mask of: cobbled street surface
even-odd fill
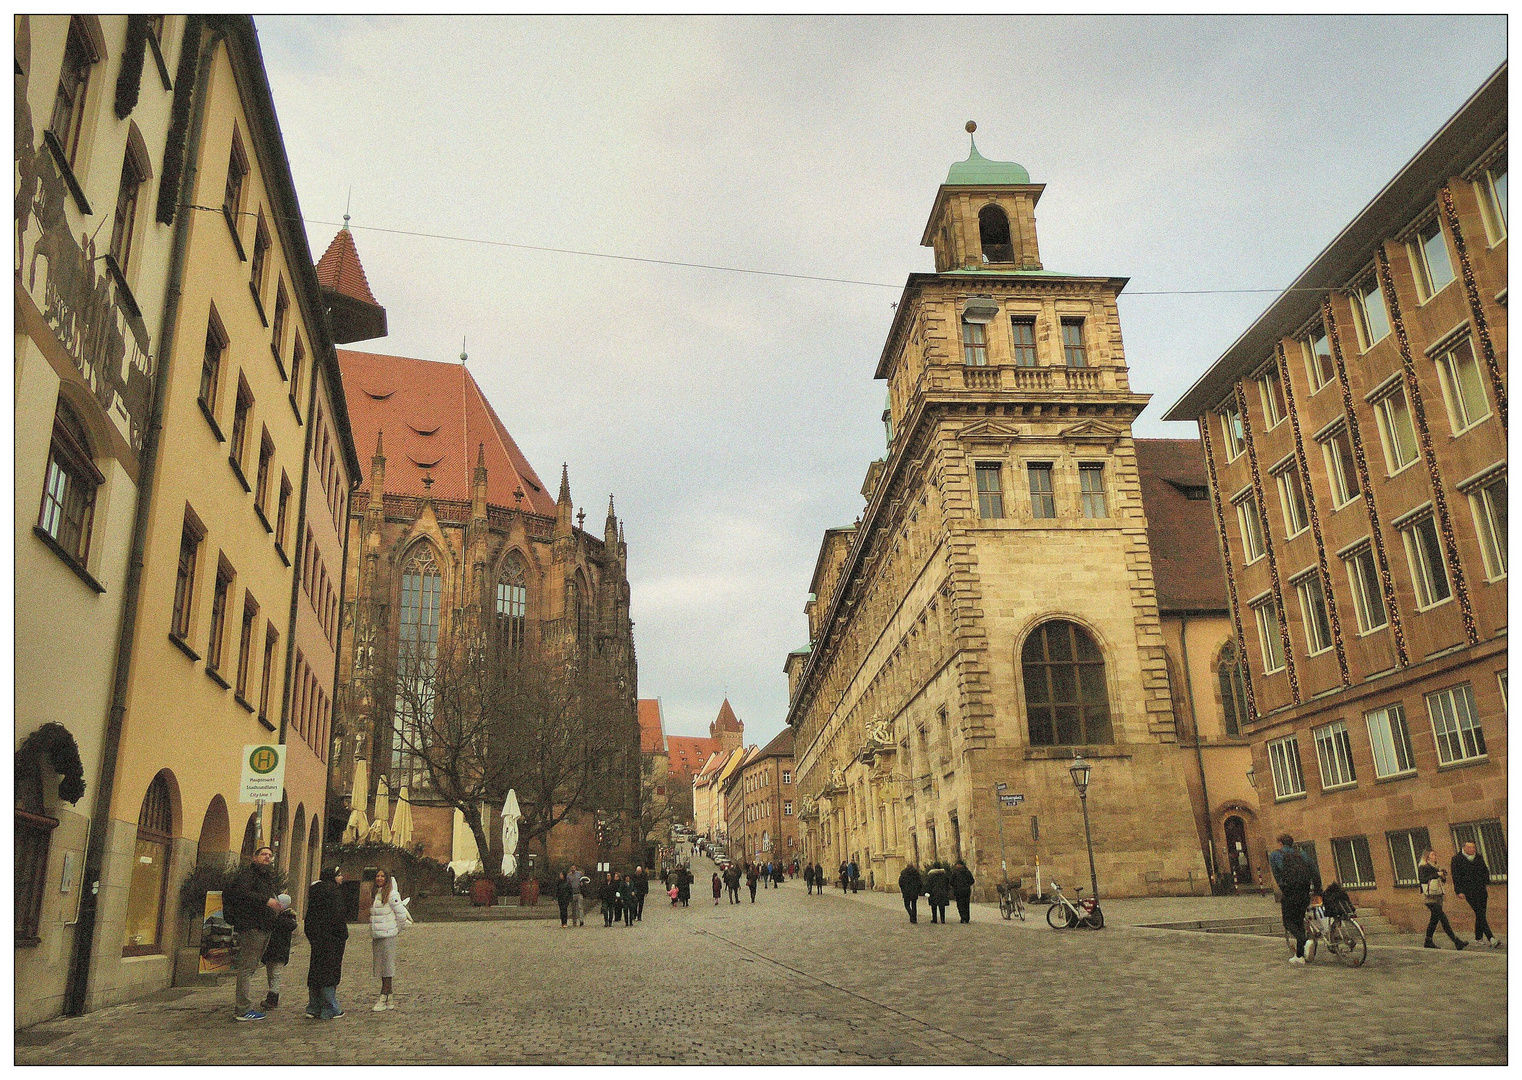
[[[281,1006],[264,1023],[231,1022],[232,986],[165,991],[159,998],[45,1023],[17,1033],[17,1064],[662,1064],[1092,1064],[1097,1063],[1414,1064],[1424,1062],[1506,1063],[1506,962],[1504,954],[1373,947],[1363,968],[1347,969],[1325,958],[1306,968],[1290,966],[1282,943],[1271,939],[1113,927],[1100,932],[1054,931],[1039,923],[1003,924],[993,908],[975,905],[972,925],[931,925],[924,900],[918,926],[887,905],[833,892],[810,898],[800,881],[714,907],[702,873],[690,908],[678,909],[653,891],[642,925],[606,929],[594,912],[583,929],[562,929],[557,921],[417,924],[401,938],[395,1011],[371,1013],[376,993],[366,928],[352,927],[340,997],[348,1015],[331,1023],[304,1020],[306,949],[294,953]]]

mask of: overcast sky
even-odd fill
[[[964,122],[975,118],[984,156],[1020,162],[1046,189],[1037,212],[1042,259],[1048,270],[1130,277],[1129,292],[1283,287],[1305,266],[1506,57],[1505,18],[1084,19],[982,17],[971,19],[258,19],[264,54],[315,257],[327,247],[351,189],[354,235],[374,293],[388,309],[390,338],[356,347],[437,360],[455,359],[466,337],[470,368],[533,466],[550,485],[568,461],[573,495],[599,533],[610,492],[626,522],[641,697],[662,698],[669,734],[705,734],[726,692],[756,744],[780,731],[787,707],[784,655],[808,640],[802,609],[823,529],[857,517],[866,466],[884,452],[883,384],[871,379],[899,291],[582,257],[397,235],[384,229],[887,283],[934,268],[918,240],[947,167],[968,154]],[[1193,428],[1157,419],[1268,303],[1272,296],[1121,296],[1120,309],[1132,387],[1154,395],[1136,434],[1193,437]]]

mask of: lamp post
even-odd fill
[[[1256,789],[1257,783],[1257,777],[1254,764],[1250,763],[1246,772],[1246,778],[1251,788]]]
[[[1086,796],[1091,770],[1091,765],[1078,754],[1069,769],[1070,774],[1080,797],[1085,829],[1085,836],[1091,875],[1091,893],[1097,906],[1099,899],[1099,895],[1089,819],[1086,803]]]

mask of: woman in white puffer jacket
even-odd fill
[[[395,1008],[393,989],[393,979],[395,972],[397,940],[409,920],[407,908],[402,902],[397,884],[385,869],[378,869],[373,883],[370,913],[374,974],[381,979],[381,995],[372,1010],[377,1012]]]

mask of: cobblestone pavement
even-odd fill
[[[1320,961],[1305,969],[1288,965],[1282,943],[1267,939],[1115,927],[1096,933],[1025,926],[1015,933],[988,908],[976,907],[971,926],[929,924],[910,925],[889,897],[806,896],[801,881],[758,893],[756,903],[712,905],[701,876],[690,909],[675,909],[653,892],[643,925],[605,929],[597,916],[583,929],[562,929],[556,921],[420,924],[400,942],[397,1010],[376,1014],[366,930],[354,926],[340,996],[349,1014],[332,1023],[303,1020],[305,948],[296,949],[282,1006],[261,1024],[230,1021],[231,987],[165,991],[155,999],[45,1023],[17,1033],[16,1064],[729,1063],[763,1064],[1412,1063],[1418,1061],[1507,1062],[1505,954],[1374,948],[1359,970]]]

